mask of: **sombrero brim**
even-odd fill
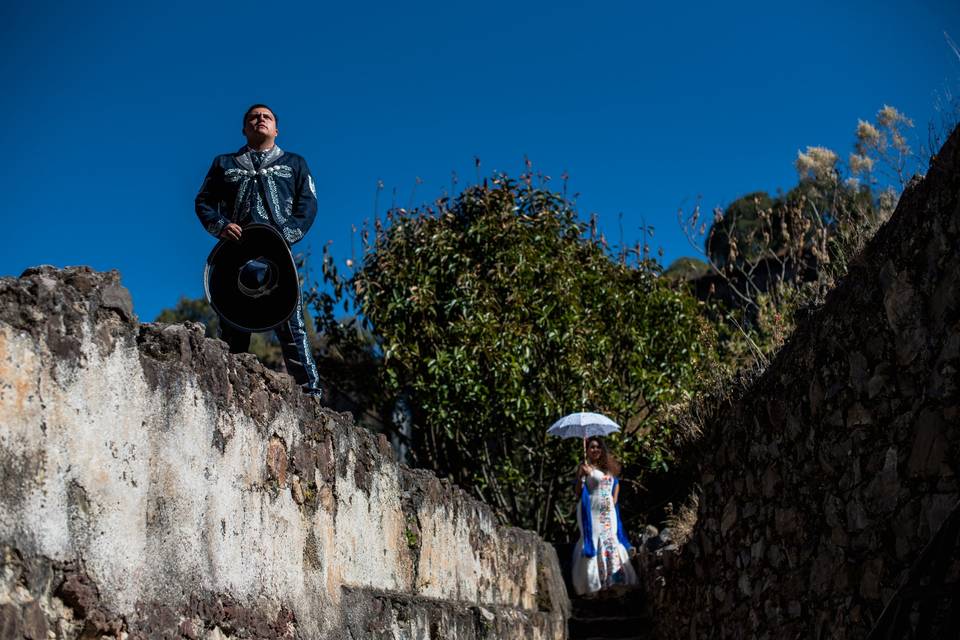
[[[254,224],[243,228],[240,241],[222,240],[213,248],[207,259],[204,278],[206,297],[212,308],[219,314],[221,321],[235,329],[251,332],[269,331],[289,319],[299,303],[299,292],[300,286],[295,262],[287,244],[280,234],[269,225]],[[250,260],[265,259],[276,271],[276,286],[266,293],[256,298],[242,292],[239,277],[240,271]]]

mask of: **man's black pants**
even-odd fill
[[[280,343],[287,370],[306,393],[317,396],[321,395],[321,390],[318,371],[310,348],[302,306],[298,304],[295,311],[287,321],[276,327],[275,333]],[[221,339],[228,343],[231,353],[243,353],[248,351],[251,338],[251,333],[238,330],[226,325],[221,318],[219,333]]]

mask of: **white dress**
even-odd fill
[[[637,584],[637,576],[630,563],[628,551],[618,538],[619,520],[613,495],[616,478],[594,468],[584,480],[588,500],[584,500],[582,494],[577,506],[577,515],[580,537],[573,551],[572,578],[574,589],[579,596],[618,584]],[[589,501],[589,525],[588,536],[594,544],[585,546],[584,512],[587,506]],[[584,554],[593,551],[592,557]]]

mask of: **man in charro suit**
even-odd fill
[[[240,240],[245,225],[256,223],[272,225],[290,246],[302,239],[313,223],[317,210],[315,185],[306,162],[301,156],[282,150],[276,143],[278,124],[276,115],[266,104],[254,104],[244,113],[242,131],[248,143],[236,152],[219,155],[214,159],[195,201],[196,214],[209,234],[221,239]],[[287,369],[307,394],[317,396],[321,393],[318,372],[308,341],[302,305],[297,303],[296,310],[288,320],[276,328]],[[227,342],[234,353],[248,351],[251,334],[232,327],[220,319],[220,337]]]

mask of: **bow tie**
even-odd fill
[[[269,151],[251,151],[250,154],[252,163],[256,169],[259,169]]]

